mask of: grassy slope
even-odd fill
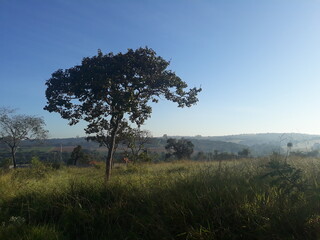
[[[40,166],[34,169],[21,169],[0,175],[0,239],[145,239],[317,239],[320,235],[320,163],[315,159],[296,160],[290,163],[302,169],[304,188],[298,189],[288,189],[273,181],[273,177],[260,178],[265,174],[266,169],[261,167],[267,163],[267,159],[255,160],[235,161],[225,162],[220,170],[217,163],[205,163],[185,162],[122,166],[115,168],[110,183],[106,188],[103,183],[103,169],[89,168],[65,168],[53,171]]]

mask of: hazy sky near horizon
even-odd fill
[[[127,49],[147,46],[155,50],[159,56],[171,61],[170,68],[192,87],[202,87],[198,104],[190,108],[177,108],[176,104],[163,100],[153,106],[152,116],[146,123],[143,128],[151,131],[154,136],[171,135],[223,135],[244,133],[283,132],[311,133],[320,134],[320,24],[320,1],[278,0],[259,1],[253,0],[164,0],[160,1],[144,0],[108,0],[53,0],[49,1],[35,0],[0,0],[0,84],[0,106],[18,108],[20,113],[43,116],[51,137],[67,137],[84,136],[85,122],[71,128],[57,113],[50,113],[42,109],[46,105],[45,92],[45,83],[55,70],[69,68],[81,63],[83,57],[96,55],[98,49],[105,53],[112,52],[126,52]]]

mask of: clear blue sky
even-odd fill
[[[128,48],[151,47],[161,56],[171,61],[170,68],[193,88],[201,86],[203,90],[199,96],[199,103],[191,108],[179,109],[174,103],[163,101],[153,106],[153,114],[144,127],[152,132],[154,136],[171,135],[201,135],[206,136],[245,133],[277,132],[320,133],[320,1],[282,0],[257,1],[253,0],[192,0],[145,0],[86,1],[82,0],[0,0],[0,84],[0,105],[16,108],[22,113],[44,117],[51,137],[67,137],[84,136],[84,123],[71,127],[56,113],[49,113],[43,110],[46,103],[45,94],[45,81],[59,68],[69,68],[80,63],[83,57],[95,55],[99,48],[104,52],[125,52]]]

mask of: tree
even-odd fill
[[[214,158],[217,159],[218,157],[219,150],[218,152],[218,150],[214,150]]]
[[[84,153],[82,148],[81,145],[76,145],[78,146],[74,148],[71,154],[70,161],[69,160],[70,164],[77,166],[76,165],[78,164],[76,163],[82,161],[86,161],[86,158],[85,153]]]
[[[7,108],[0,108],[0,141],[4,143],[10,150],[12,161],[14,168],[16,168],[16,153],[20,145],[23,140],[37,140],[46,139],[48,131],[44,129],[45,124],[43,119],[39,117],[32,116],[19,114],[15,116],[15,110]]]
[[[115,149],[116,139],[120,126],[129,121],[140,127],[151,115],[152,109],[149,102],[158,102],[159,97],[163,97],[170,101],[178,103],[178,107],[190,107],[198,101],[197,94],[202,90],[194,87],[186,92],[187,84],[183,81],[173,72],[167,69],[169,62],[156,55],[155,51],[147,47],[134,50],[130,49],[125,53],[120,53],[116,54],[110,53],[104,55],[99,49],[96,56],[83,58],[82,64],[65,70],[57,70],[46,83],[47,88],[46,92],[47,104],[44,108],[50,112],[56,112],[60,114],[62,118],[69,120],[70,125],[76,124],[82,119],[88,122],[85,132],[90,135],[95,134],[91,138],[108,147],[108,153],[106,161],[106,181],[110,179],[113,155]]]
[[[87,151],[86,153],[81,146],[82,145],[78,145],[72,150],[70,158],[68,162],[68,164],[71,164],[75,166],[79,163],[84,164],[88,164],[92,159],[93,161],[91,154],[90,155]]]
[[[288,142],[287,145],[287,150],[286,159],[289,157],[291,150],[293,146],[292,142]]]
[[[244,148],[244,149],[238,152],[238,156],[241,157],[248,157],[250,155],[250,151],[249,148]]]
[[[208,155],[202,151],[199,151],[196,156],[195,159],[199,161],[203,161],[208,159]]]
[[[141,128],[128,128],[123,132],[122,136],[123,142],[130,150],[131,151],[130,158],[134,163],[138,161],[140,155],[146,157],[144,156],[146,155],[141,153],[146,152],[145,145],[147,143],[151,141],[152,136],[150,132],[151,131],[143,130],[139,129]]]
[[[179,159],[183,159],[184,158],[188,160],[193,152],[194,145],[193,144],[190,140],[184,139],[183,138],[178,140],[170,138],[170,139],[167,140],[167,145],[165,146],[166,150],[173,153],[169,153],[169,155],[172,155]]]

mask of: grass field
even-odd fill
[[[216,162],[192,162],[188,161],[154,164],[120,165],[114,166],[112,179],[106,187],[103,182],[104,167],[90,168],[63,168],[55,170],[38,163],[33,168],[12,170],[0,174],[0,239],[24,240],[45,239],[189,239],[320,239],[320,159],[289,159],[287,164],[276,156],[273,158],[251,159],[223,162],[221,166]]]

